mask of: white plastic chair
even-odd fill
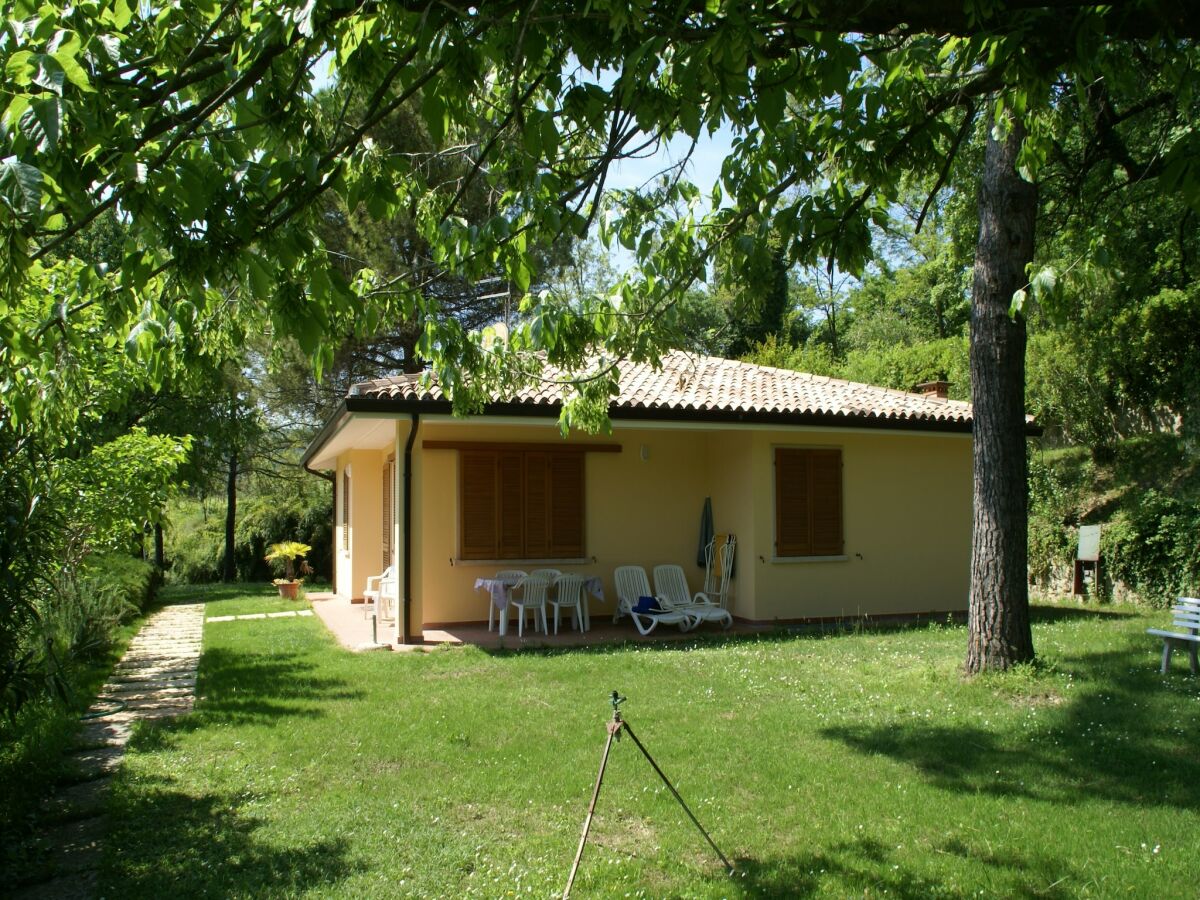
[[[520,597],[514,597],[510,604],[518,608],[518,636],[523,638],[523,628],[525,620],[525,613],[527,609],[534,611],[535,632],[539,615],[543,634],[548,633],[547,621],[545,608],[550,582],[545,578],[530,574],[521,583],[522,593]]]
[[[654,569],[654,580],[655,592],[661,598],[659,602],[669,609],[684,611],[696,616],[700,622],[719,622],[727,629],[734,623],[731,613],[711,600],[702,592],[698,592],[690,599],[686,576],[681,565],[657,565]]]
[[[563,574],[555,581],[555,596],[548,601],[554,608],[555,635],[559,634],[561,614],[563,607],[572,608],[573,623],[581,633],[584,629],[583,622],[582,607],[583,591],[585,579],[582,575],[574,574]]]
[[[389,566],[380,575],[368,577],[366,587],[363,592],[364,602],[364,619],[373,613],[382,620],[390,617],[387,600],[391,597],[395,597],[397,585],[393,567]]]
[[[732,575],[732,569],[736,547],[736,537],[732,534],[719,534],[706,546],[706,572],[704,586],[701,592],[705,597],[723,608],[728,608],[728,597]]]
[[[658,624],[677,624],[683,632],[689,630],[699,625],[700,618],[686,611],[665,609],[659,612],[637,612],[636,607],[641,597],[654,596],[651,591],[645,570],[640,566],[622,566],[615,569],[614,578],[618,597],[617,606],[613,621],[617,623],[621,615],[629,615],[640,633],[644,635],[650,634]],[[658,598],[661,606],[662,600]]]
[[[542,569],[531,570],[529,575],[533,577],[544,578],[548,583],[549,587],[549,591],[553,591],[557,579],[563,574],[560,570],[551,568],[540,568]],[[547,593],[547,600],[550,601],[551,593]]]
[[[522,570],[502,570],[495,575],[495,579],[508,582],[511,581],[514,585],[518,584],[527,577],[527,573]],[[495,604],[489,600],[489,611],[488,630],[492,632],[493,628],[494,618],[497,611]],[[508,609],[502,610],[502,615],[508,616]]]

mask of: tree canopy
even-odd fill
[[[972,382],[976,407],[976,475],[1005,496],[1024,480],[1023,411],[1024,303],[1054,298],[1054,273],[1032,271],[1038,180],[1071,135],[1085,162],[1083,179],[1107,178],[1115,189],[1149,184],[1193,210],[1199,205],[1196,20],[1182,1],[1088,6],[1069,1],[908,0],[852,6],[825,0],[752,6],[719,0],[667,4],[643,0],[447,3],[185,2],[161,8],[113,0],[37,5],[21,0],[5,5],[0,209],[0,374],[6,423],[71,421],[71,407],[46,390],[62,354],[89,327],[116,337],[151,382],[253,327],[294,338],[320,371],[347,334],[370,335],[388,320],[420,323],[416,346],[461,410],[531,374],[520,356],[536,349],[567,370],[658,358],[673,311],[720,251],[737,268],[822,264],[859,274],[872,256],[872,226],[885,223],[914,179],[929,185],[918,228],[977,127],[986,132],[972,318]],[[712,196],[702,198],[681,167],[643,191],[606,190],[611,164],[677,133],[695,139],[724,125],[736,136]],[[331,196],[339,208],[383,222],[402,216],[430,265],[346,271],[322,237]],[[593,231],[630,252],[636,263],[611,289],[570,298],[536,290],[540,249]],[[986,490],[977,494],[977,522],[1012,523],[1006,539],[988,549],[977,538],[973,606],[997,615],[1022,607],[1023,499],[989,512]],[[500,275],[521,295],[519,325],[508,342],[487,344],[447,310],[431,278],[474,284]],[[600,426],[612,378],[581,379],[563,414],[564,425]],[[105,261],[64,252],[110,210],[125,229],[120,248]],[[402,151],[372,135],[401,109],[418,109],[430,141]],[[970,666],[1004,665],[1033,653],[1028,640],[1006,638]],[[314,102],[320,68],[330,67],[341,103]],[[1065,202],[1061,212],[1085,237],[1104,227]],[[1009,577],[988,584],[981,555],[1003,556]]]

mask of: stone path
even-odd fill
[[[42,805],[39,830],[30,843],[30,856],[45,858],[41,881],[23,885],[12,896],[20,898],[93,898],[96,892],[97,872],[106,825],[105,800],[114,772],[121,763],[134,721],[182,715],[192,710],[204,621],[204,603],[169,606],[151,616],[131,643],[88,713],[90,717],[80,728],[77,748],[69,757],[76,777]]]

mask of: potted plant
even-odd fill
[[[277,569],[282,568],[283,577],[274,579],[273,584],[277,586],[280,596],[289,599],[295,599],[303,580],[295,577],[295,560],[304,558],[311,550],[311,546],[295,541],[285,541],[270,545],[265,560],[273,564]]]

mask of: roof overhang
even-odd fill
[[[396,416],[386,411],[374,414],[348,410],[344,402],[330,417],[306,449],[301,459],[302,466],[310,471],[330,470],[336,468],[338,456],[350,450],[385,449],[394,445]]]
[[[609,416],[615,422],[660,422],[723,425],[771,425],[780,427],[799,426],[842,429],[883,430],[926,433],[971,434],[972,422],[860,415],[642,406],[638,407],[618,406],[609,408]],[[398,416],[415,414],[447,416],[453,413],[452,404],[446,400],[351,396],[346,398],[311,442],[302,459],[303,466],[311,470],[335,468],[337,456],[349,449],[377,449],[389,445],[395,438],[390,425]],[[509,417],[528,419],[557,419],[561,411],[559,404],[539,403],[499,402],[486,404],[481,415],[470,418]],[[1040,436],[1043,429],[1030,421],[1025,428],[1025,436]]]

